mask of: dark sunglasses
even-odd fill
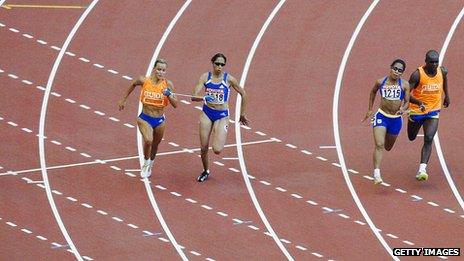
[[[403,73],[404,71],[405,70],[400,68],[394,67],[392,67],[392,70],[396,71],[400,73]]]
[[[223,68],[226,64],[225,63],[215,62],[213,63],[217,66],[222,66]]]

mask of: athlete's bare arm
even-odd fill
[[[200,95],[200,93],[204,86],[204,84],[207,80],[207,77],[208,73],[204,73],[200,78],[199,81],[195,87],[193,91],[192,96],[196,96],[195,97],[191,97],[191,101],[203,101],[202,97],[201,99],[200,97],[204,96],[202,95]]]
[[[128,89],[124,92],[123,97],[118,103],[118,106],[120,111],[124,109],[126,102],[126,101],[128,97],[132,92],[135,88],[135,87],[139,85],[142,86],[144,82],[145,78],[146,77],[141,76],[132,82]]]
[[[229,85],[241,95],[241,107],[240,120],[238,121],[244,125],[249,125],[249,120],[247,119],[245,111],[246,111],[247,100],[247,96],[245,91],[243,87],[241,87],[236,79],[236,78],[229,74],[228,81]]]
[[[441,69],[442,69],[443,77],[443,89],[445,97],[444,98],[443,105],[446,109],[450,104],[449,91],[448,92],[447,77],[448,70],[447,68],[442,66]]]

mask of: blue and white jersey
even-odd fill
[[[229,92],[230,88],[227,82],[228,73],[224,73],[222,81],[220,83],[216,83],[212,82],[212,73],[210,72],[209,71],[207,80],[204,84],[206,95],[209,96],[213,97],[215,99],[209,103],[214,104],[223,104],[228,102],[229,96]]]
[[[389,100],[396,101],[402,100],[404,99],[404,95],[405,93],[402,84],[401,78],[399,79],[398,80],[398,84],[390,85],[386,85],[386,80],[387,82],[388,77],[385,77],[385,78],[382,82],[379,88],[379,91],[382,98]]]

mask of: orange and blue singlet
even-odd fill
[[[162,108],[166,107],[169,103],[169,99],[163,94],[163,90],[167,88],[168,84],[166,79],[161,80],[159,83],[155,84],[153,82],[150,78],[146,78],[143,84],[140,97],[141,104],[153,106],[158,108]],[[149,123],[153,129],[157,127],[162,124],[165,120],[164,114],[162,117],[153,117],[142,112],[140,113],[139,118]]]
[[[418,68],[420,80],[416,88],[412,89],[411,96],[423,102],[426,108],[424,112],[421,111],[418,105],[410,103],[410,120],[414,122],[418,122],[422,123],[425,119],[432,118],[438,118],[442,103],[443,89],[443,76],[441,67],[437,67],[437,72],[435,76],[431,77],[426,74],[422,66]]]

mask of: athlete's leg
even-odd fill
[[[421,164],[427,164],[429,160],[431,153],[432,149],[432,145],[433,139],[438,129],[438,125],[439,119],[437,118],[430,118],[425,120],[423,125],[424,135],[424,142],[421,153]]]
[[[408,120],[408,137],[410,141],[411,141],[415,140],[420,129],[422,125],[422,123],[416,122],[414,122],[409,119]]]
[[[225,117],[218,120],[213,124],[212,141],[212,148],[215,154],[220,154],[220,153],[224,147],[227,136],[228,127],[229,121],[229,117]]]
[[[374,169],[380,169],[380,166],[382,158],[382,153],[385,146],[385,144],[386,128],[382,126],[381,127],[377,127],[373,128],[375,147],[373,155]]]
[[[390,151],[393,147],[395,143],[398,136],[399,135],[395,135],[387,133],[386,132],[385,139],[385,149],[386,151]]]
[[[142,135],[144,156],[145,160],[149,159],[151,153],[151,149],[153,141],[153,130],[150,124],[144,120],[143,120],[139,118],[137,120],[137,124],[140,131]]]
[[[200,115],[199,124],[200,143],[201,153],[201,157],[203,165],[203,167],[205,171],[209,169],[208,151],[210,136],[212,130],[212,126],[213,124],[206,114],[203,111]]]
[[[150,159],[153,161],[156,155],[158,148],[158,146],[162,139],[164,135],[165,127],[165,123],[162,123],[153,130],[153,140],[151,150],[151,154]]]

